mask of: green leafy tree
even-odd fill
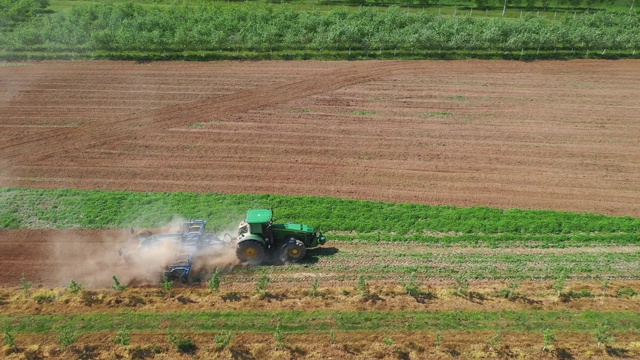
[[[412,271],[409,277],[409,278],[408,282],[404,285],[405,290],[409,296],[419,296],[420,294],[419,286],[417,280],[417,275],[416,271]]]
[[[486,9],[488,5],[488,0],[474,0],[475,6],[478,9]]]
[[[216,347],[216,349],[221,350],[225,349],[230,343],[232,338],[232,334],[229,330],[227,332],[220,334],[215,335],[214,340]]]
[[[43,13],[45,9],[49,6],[49,0],[0,0],[0,28],[5,27],[13,27],[20,23],[29,21],[36,16]]]
[[[211,291],[217,292],[219,290],[221,282],[221,272],[219,268],[216,268],[212,274],[212,275],[208,283],[208,285]]]
[[[22,290],[25,297],[30,297],[31,292],[30,290],[33,284],[32,282],[26,280],[24,273],[20,279],[20,287]]]
[[[468,276],[464,274],[460,274],[455,278],[454,295],[461,297],[465,297],[469,296],[469,290],[470,282]]]
[[[603,296],[605,296],[608,288],[611,283],[611,279],[609,278],[605,278],[602,282],[601,287],[601,291]]]
[[[162,281],[162,285],[164,290],[167,295],[171,296],[171,291],[174,285],[174,281],[170,280],[166,274],[163,274]]]
[[[444,340],[441,332],[437,332],[435,335],[435,337],[434,346],[437,348],[442,345],[442,344]]]
[[[256,292],[257,294],[262,296],[267,294],[268,285],[271,280],[266,270],[263,270],[263,271],[260,277],[256,283]]]
[[[113,289],[120,291],[124,291],[127,287],[127,285],[121,283],[118,278],[114,275],[112,278],[114,282],[114,283],[112,286]]]
[[[604,323],[597,326],[595,330],[595,337],[598,347],[604,346],[607,347],[613,342],[615,341],[615,337],[610,328],[609,324]]]
[[[181,335],[177,335],[170,331],[169,330],[168,337],[170,343],[174,345],[179,352],[183,353],[190,354],[194,353],[197,349],[196,344],[190,339]]]
[[[583,2],[583,0],[568,0],[568,2],[572,9],[578,8]]]
[[[72,294],[75,294],[84,289],[84,285],[82,283],[71,280],[68,285],[67,287]]]
[[[486,341],[487,345],[493,350],[497,350],[502,344],[503,342],[502,338],[502,334],[503,333],[499,332],[497,334],[492,337],[488,338]]]
[[[546,328],[543,332],[543,340],[544,344],[543,349],[545,351],[550,350],[554,348],[554,342],[556,341],[556,337],[552,329]]]
[[[9,327],[4,328],[4,337],[3,341],[5,345],[9,346],[13,351],[18,351],[16,336],[15,332]]]
[[[114,343],[121,344],[119,345],[126,346],[130,344],[131,338],[130,332],[126,325],[119,330],[118,331],[113,339],[112,339]]]
[[[276,349],[279,350],[284,349],[284,345],[286,338],[284,331],[283,332],[281,328],[279,323],[276,327],[274,334],[274,337],[276,345]]]
[[[359,292],[361,297],[366,297],[369,293],[369,286],[365,276],[364,275],[360,275],[358,279],[357,285],[356,287]]]
[[[552,285],[552,287],[556,292],[556,296],[560,297],[566,286],[566,282],[569,277],[566,273],[561,273],[556,276],[555,280]]]
[[[70,326],[65,327],[61,328],[58,338],[61,350],[63,351],[75,343],[78,339],[78,332]]]
[[[312,284],[312,288],[310,294],[310,296],[315,297],[319,295],[319,289],[318,291],[319,282],[319,278],[317,277],[315,277],[313,282]]]

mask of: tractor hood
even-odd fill
[[[292,231],[309,233],[313,233],[314,229],[310,226],[302,224],[290,223],[286,223],[288,224],[278,224],[274,225],[274,228],[278,228]]]

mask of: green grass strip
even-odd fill
[[[498,209],[483,207],[462,208],[458,207],[343,199],[330,197],[288,196],[264,194],[225,194],[173,192],[90,191],[61,189],[53,190],[22,188],[0,188],[0,228],[104,228],[155,227],[165,225],[176,217],[206,219],[209,231],[232,230],[249,209],[273,207],[277,222],[300,222],[316,227],[330,234],[330,238],[337,240],[394,241],[415,241],[437,244],[501,245],[522,242],[534,243],[542,247],[554,247],[588,245],[613,245],[636,244],[640,234],[640,218],[621,217],[542,210]]]
[[[61,328],[72,326],[82,332],[116,331],[126,325],[130,330],[145,331],[179,329],[183,331],[226,331],[260,333],[272,332],[278,322],[283,331],[297,333],[318,333],[327,332],[332,329],[340,331],[433,331],[482,331],[493,330],[516,331],[542,331],[548,328],[559,331],[584,332],[591,331],[601,324],[608,324],[612,331],[627,332],[640,330],[640,313],[634,312],[510,311],[425,311],[403,312],[349,311],[218,311],[208,312],[145,313],[127,312],[113,314],[27,315],[0,316],[0,324],[10,325],[12,330],[21,333],[46,333]]]

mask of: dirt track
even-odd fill
[[[0,185],[51,188],[110,189],[316,195],[440,204],[553,209],[640,216],[640,125],[636,122],[640,111],[640,61],[506,62],[502,61],[316,62],[217,62],[213,63],[39,62],[0,66]]]
[[[22,276],[37,285],[61,286],[67,283],[72,279],[91,283],[108,282],[113,275],[126,276],[126,268],[120,266],[122,262],[118,258],[117,251],[120,245],[125,245],[128,235],[126,231],[108,230],[36,230],[30,229],[14,230],[0,229],[0,261],[5,273],[0,285],[18,285]]]

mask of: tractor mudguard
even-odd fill
[[[266,246],[266,242],[261,236],[253,234],[247,234],[247,235],[242,237],[238,239],[237,243],[240,243],[244,241],[252,240],[260,242],[263,246]]]
[[[265,240],[261,236],[254,234],[247,234],[246,236],[242,236],[237,243],[236,254],[239,260],[252,266],[259,265],[265,261],[267,248]]]

